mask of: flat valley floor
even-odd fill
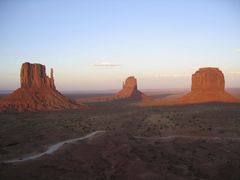
[[[137,108],[128,103],[91,103],[87,109],[79,110],[52,112],[6,113],[0,113],[0,180],[26,180],[30,179],[47,180],[120,180],[128,179],[133,180],[189,180],[203,180],[207,179],[214,180],[240,180],[240,104],[226,104],[218,103],[180,106]],[[81,137],[98,130],[106,132],[87,139],[65,144],[58,150],[51,154],[42,156],[38,159],[15,163],[4,163],[4,161],[19,158],[19,159],[46,151],[48,146],[69,139]]]

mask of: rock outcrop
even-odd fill
[[[180,98],[180,103],[195,103],[214,102],[238,102],[238,99],[231,95],[225,91],[225,82],[224,75],[218,68],[214,68],[209,67],[205,68],[201,68],[196,72],[192,75],[192,83],[191,92]]]
[[[224,91],[225,86],[225,82],[223,73],[217,68],[200,68],[199,70],[192,75],[192,84],[191,91],[209,91],[213,90],[220,91]]]
[[[115,99],[120,100],[118,99],[123,100],[121,99],[137,100],[148,99],[148,97],[142,93],[142,92],[138,90],[137,85],[137,79],[133,76],[128,77],[125,81],[124,83],[123,81],[123,86],[122,90],[118,92],[115,96]]]
[[[54,83],[53,73],[53,69],[51,69],[51,75],[49,78],[46,74],[45,66],[40,64],[35,64],[26,63],[22,64],[20,76],[21,82],[21,87],[26,88],[35,88],[48,87],[54,89],[56,89]]]
[[[84,106],[79,104],[74,101],[69,99],[56,90],[55,83],[54,85],[53,69],[51,69],[51,74],[49,78],[46,74],[45,66],[40,64],[23,63],[21,68],[20,79],[21,87],[15,91],[11,94],[1,99],[0,104],[0,111],[12,112],[17,111],[15,112],[28,111],[48,111],[55,110],[72,109],[76,109]]]

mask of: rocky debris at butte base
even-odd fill
[[[74,101],[69,99],[56,90],[55,83],[54,85],[53,69],[51,69],[51,74],[49,78],[46,74],[45,66],[40,64],[32,64],[27,62],[22,64],[20,78],[21,87],[9,95],[0,100],[0,111],[9,112],[37,111],[47,111],[56,110],[73,109],[77,109],[82,107],[85,105],[78,104]]]
[[[206,68],[201,68],[196,72],[192,75],[192,83],[191,92],[180,98],[180,102],[183,103],[194,103],[215,102],[239,102],[239,100],[235,97],[225,91],[225,83],[224,74],[217,68],[208,67]]]
[[[123,81],[123,86],[122,90],[118,92],[115,96],[115,100],[122,100],[126,99],[131,100],[146,100],[151,99],[148,97],[140,91],[138,90],[137,85],[137,79],[133,76],[128,77],[125,81],[124,83]]]

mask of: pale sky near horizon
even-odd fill
[[[46,65],[49,75],[49,69],[53,66],[56,85],[59,90],[99,90],[118,89],[122,86],[122,82],[127,76],[132,75],[137,76],[139,89],[190,88],[191,80],[191,74],[201,67],[219,67],[225,75],[226,87],[240,88],[240,0],[203,0],[199,1],[187,0],[123,0],[119,1],[105,0],[23,0],[0,0],[0,90],[15,89],[19,87],[20,66],[24,62],[40,63]]]

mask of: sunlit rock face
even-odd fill
[[[0,111],[9,112],[13,112],[36,111],[49,111],[56,110],[73,109],[77,109],[82,107],[84,105],[78,104],[74,101],[69,99],[61,94],[61,93],[57,91],[54,82],[53,73],[53,69],[51,69],[51,74],[49,78],[46,74],[45,66],[40,64],[32,64],[27,62],[22,64],[20,75],[20,79],[21,87],[15,91],[11,94],[1,99],[0,104]]]
[[[194,103],[213,102],[238,102],[239,100],[231,95],[225,91],[225,85],[224,74],[217,68],[208,67],[206,68],[201,68],[192,75],[192,81],[191,92],[180,98],[180,102],[183,103]]]
[[[223,73],[217,68],[200,68],[199,70],[192,75],[192,86],[191,90],[194,91],[203,91],[201,90],[208,91],[215,90],[220,91],[224,91],[225,86],[225,82]]]
[[[21,71],[20,75],[21,87],[27,87],[31,88],[32,87],[39,87],[37,88],[45,87],[49,87],[53,89],[55,89],[53,74],[53,69],[51,69],[51,75],[49,78],[46,74],[45,66],[40,64],[31,64],[27,62],[27,63],[22,64]]]
[[[138,100],[147,98],[147,96],[146,96],[141,92],[137,89],[137,79],[133,76],[128,77],[125,81],[124,83],[123,81],[123,86],[122,90],[117,93],[115,97],[115,99],[127,99]]]

